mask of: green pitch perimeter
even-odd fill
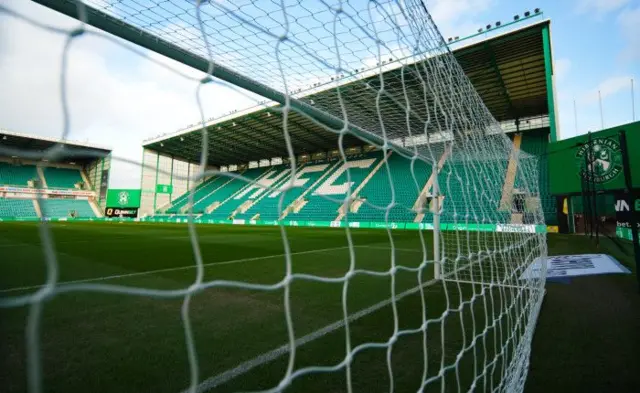
[[[190,373],[181,311],[183,297],[164,298],[84,291],[62,293],[44,303],[40,326],[43,385],[45,392],[180,392],[188,387]],[[415,332],[401,335],[389,353],[385,347],[370,346],[357,353],[350,364],[353,391],[389,391],[391,370],[395,392],[416,392],[424,375],[435,377],[444,363],[446,376],[430,385],[428,391],[441,391],[443,380],[447,391],[468,391],[474,380],[478,391],[494,390],[502,377],[505,356],[496,356],[495,342],[504,342],[511,329],[506,322],[482,335],[486,322],[496,320],[499,310],[497,293],[492,306],[487,295],[471,302],[473,293],[482,289],[447,283],[448,298],[441,283],[426,286],[427,318],[435,319],[448,307],[450,316],[427,326],[428,368],[424,370],[421,295],[414,288],[432,278],[432,265],[420,273],[398,270],[395,276],[398,329]],[[288,341],[283,289],[265,291],[215,286],[193,296],[189,309],[203,390],[220,392],[258,390],[275,387],[286,371],[289,357],[285,345]],[[191,285],[197,275],[187,226],[171,224],[57,223],[51,225],[59,266],[59,281],[79,285],[117,285],[158,290],[181,290]],[[259,284],[276,284],[284,277],[286,264],[280,227],[198,226],[197,235],[205,265],[203,281],[225,280]],[[327,367],[342,362],[346,350],[342,298],[343,284],[296,279],[290,286],[291,316],[298,345],[294,370],[312,366]],[[35,292],[46,276],[37,224],[30,223],[7,223],[0,225],[0,299]],[[348,304],[352,349],[364,343],[385,343],[394,332],[394,311],[389,301],[392,282],[389,276],[355,275],[348,284]],[[293,273],[339,278],[349,269],[350,257],[344,229],[287,228]],[[0,308],[0,384],[3,392],[22,392],[27,389],[25,332],[29,307]],[[390,269],[391,249],[386,230],[352,230],[356,268],[383,273]],[[343,368],[335,372],[313,373],[296,378],[290,390],[305,392],[346,392],[346,374]],[[422,245],[417,231],[393,231],[396,263],[416,268],[423,262]],[[573,241],[571,247],[564,236],[549,237],[550,254],[592,251],[588,241]],[[536,379],[536,386],[553,386],[555,375],[546,373]],[[508,291],[502,293],[504,301],[510,301]],[[431,240],[427,233],[426,246],[431,250]],[[504,354],[514,350],[507,344]]]

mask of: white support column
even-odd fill
[[[42,188],[48,188],[48,187],[44,174],[44,172],[41,166],[37,164],[36,169],[36,170],[42,185]]]
[[[38,218],[42,218],[42,212],[39,204],[37,198],[34,198],[32,201],[34,209],[36,213]]]
[[[436,175],[433,182],[433,205],[434,209],[433,216],[433,232],[434,250],[433,248],[434,256],[434,278],[437,280],[441,278],[441,272],[440,237],[441,232],[440,225],[440,192],[437,172],[438,174],[438,169],[436,165],[434,165],[433,170]]]

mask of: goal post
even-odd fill
[[[171,291],[84,285],[83,290],[183,299],[181,314],[189,371],[189,392],[206,391],[280,356],[288,356],[280,382],[267,391],[282,391],[307,374],[344,373],[347,392],[352,392],[354,358],[369,348],[386,350],[385,367],[393,392],[395,380],[391,357],[395,343],[406,335],[422,336],[422,363],[402,366],[420,368],[419,391],[447,391],[455,383],[458,391],[480,389],[510,393],[524,391],[533,334],[544,294],[545,269],[536,277],[526,276],[526,270],[546,257],[544,218],[540,205],[513,208],[509,202],[516,189],[522,200],[540,198],[538,161],[520,150],[502,130],[447,45],[423,0],[338,1],[300,1],[130,0],[32,0],[37,3],[204,73],[201,84],[219,80],[260,97],[258,104],[277,113],[282,123],[275,128],[288,155],[270,170],[248,177],[226,174],[235,163],[206,173],[230,176],[210,189],[200,192],[200,201],[237,178],[247,184],[214,203],[239,200],[225,215],[234,224],[256,221],[256,213],[247,211],[269,197],[276,196],[284,264],[283,275],[276,284],[207,279],[193,219],[196,187],[189,187],[189,198],[174,215],[186,214],[197,275],[186,289]],[[286,344],[208,379],[201,372],[191,317],[191,299],[197,292],[216,288],[264,291],[282,290]],[[332,202],[341,202],[342,212],[330,225],[344,228],[350,264],[340,275],[293,274],[292,250],[281,218],[286,193],[308,179],[297,178],[308,161],[297,160],[298,154],[313,155],[307,148],[327,148],[310,133],[301,136],[302,142],[294,141],[293,126],[331,134],[332,149],[338,150],[336,162],[313,168],[299,207],[315,196],[311,186],[328,184],[320,209],[334,209]],[[375,182],[386,181],[383,192],[391,202],[383,206],[360,199],[360,204],[383,216],[388,237],[389,263],[383,270],[361,269],[356,262],[361,245],[354,245],[349,208],[364,181]],[[295,329],[291,284],[308,282],[341,285],[341,319],[301,336]],[[394,243],[392,211],[401,207],[395,201],[408,194],[418,196],[406,210],[409,223],[419,228],[421,264],[408,267],[398,256],[403,249]],[[344,352],[336,365],[299,367],[296,348],[339,329],[344,331]],[[363,309],[350,309],[354,276],[390,278],[389,298]],[[386,307],[393,326],[381,342],[356,343],[349,324]],[[420,296],[412,315],[422,315],[419,325],[402,329],[397,304],[411,295]],[[29,382],[40,389],[37,329],[30,325],[33,333],[29,338]],[[351,137],[376,150],[350,167],[345,139]],[[209,156],[215,121],[202,124],[202,149],[197,152],[204,168]],[[399,291],[395,281],[399,274],[412,274],[412,288]],[[204,180],[204,173],[192,173],[187,166],[188,180]],[[86,33],[82,29],[66,32],[70,41]],[[41,306],[42,296],[20,301]],[[47,294],[57,291],[56,278],[52,278]],[[379,171],[379,175],[361,176],[364,169]],[[262,195],[251,201],[241,199],[253,193]],[[158,185],[158,154],[153,187]],[[198,213],[204,217],[213,210],[204,208]],[[300,114],[306,123],[291,117],[292,113]],[[460,344],[452,353],[447,344]],[[394,160],[410,163],[405,169]],[[240,146],[247,151],[261,146]],[[463,357],[472,360],[461,367]]]

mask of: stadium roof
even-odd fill
[[[543,14],[537,8],[533,14],[526,12],[524,17],[463,39],[444,41],[422,2],[409,3],[404,7],[391,0],[380,11],[392,13],[381,19],[370,13],[363,18],[353,19],[360,10],[352,4],[343,10],[357,27],[336,22],[336,11],[325,3],[318,9],[298,5],[275,12],[289,17],[290,23],[274,18],[272,2],[208,2],[192,8],[155,0],[141,8],[137,1],[107,0],[90,0],[79,9],[77,0],[33,0],[125,40],[151,50],[265,98],[257,107],[208,120],[208,164],[213,165],[239,164],[257,160],[289,155],[284,133],[281,104],[291,109],[286,123],[289,136],[296,154],[335,150],[340,129],[348,130],[341,142],[343,147],[387,143],[397,152],[412,154],[405,146],[445,140],[475,133],[488,134],[499,132],[500,127],[492,121],[490,114],[500,121],[548,115],[552,138],[556,139],[555,110],[553,96],[551,50],[548,20],[526,25]],[[199,123],[172,134],[146,141],[144,147],[185,160],[199,162],[202,128]],[[286,22],[288,32],[275,43],[273,29]],[[419,26],[403,22],[408,11]],[[329,24],[336,28],[332,34],[324,34]],[[343,50],[336,54],[336,41]]]
[[[522,119],[549,115],[545,62],[542,29],[550,24],[550,20],[544,20],[485,39],[481,33],[453,43],[458,47],[452,52],[492,115],[499,121]],[[209,164],[216,165],[240,164],[256,160],[288,156],[282,128],[282,116],[276,103],[265,102],[258,106],[233,112],[207,122],[210,138]],[[405,74],[401,85],[400,70],[408,62],[390,61],[371,70],[361,70],[357,75],[349,75],[337,82],[341,87],[342,98],[353,108],[357,108],[363,120],[358,122],[365,128],[377,127],[378,117],[370,104],[375,100],[376,84],[382,68],[386,92],[395,89],[400,97],[403,87],[415,86],[414,96],[422,93],[419,84],[415,79],[411,84],[411,74]],[[337,146],[337,134],[318,125],[307,117],[291,110],[289,114],[288,127],[294,150],[298,154],[334,150]],[[173,134],[165,135],[146,141],[144,147],[181,159],[196,162],[200,160],[201,142],[200,126],[195,124]],[[294,96],[321,107],[327,107],[323,103],[337,100],[334,80],[305,90],[294,92]],[[381,109],[385,118],[403,121],[406,114],[396,106],[388,105]],[[362,140],[352,136],[345,136],[343,143],[344,148],[363,145]]]
[[[65,162],[90,162],[99,158],[107,156],[111,153],[110,149],[92,144],[74,141],[62,141],[58,139],[31,135],[0,129],[0,156],[33,160],[39,160],[43,159],[50,149],[56,146],[62,146],[62,149],[56,152],[55,160]]]

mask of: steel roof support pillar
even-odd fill
[[[555,94],[555,88],[553,70],[553,62],[551,48],[550,28],[548,24],[542,27],[543,50],[545,67],[545,76],[547,92],[547,99],[549,118],[550,132],[551,142],[556,142],[559,138],[559,133],[557,127],[556,116]]]

